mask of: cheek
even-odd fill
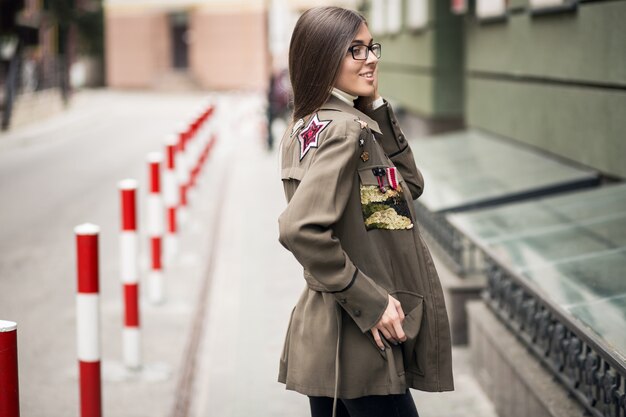
[[[358,75],[360,66],[353,63],[343,63],[340,73],[340,78],[345,82],[355,82],[359,77]]]
[[[343,61],[335,87],[354,95],[365,95],[370,94],[368,87],[358,73],[363,69],[363,64],[362,64],[351,59]]]
[[[358,73],[359,73],[362,67],[362,65],[353,61],[351,65],[349,65],[347,71],[351,77],[358,77]]]
[[[346,79],[354,75],[354,71],[352,67],[352,66],[348,61],[344,61],[344,62],[341,67],[340,72],[340,78]]]

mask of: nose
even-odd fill
[[[374,53],[370,50],[367,57],[366,64],[374,64],[378,62],[379,60]]]

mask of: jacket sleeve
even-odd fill
[[[388,304],[388,293],[355,266],[343,249],[340,242],[333,232],[333,226],[342,216],[352,192],[356,176],[358,145],[357,139],[358,131],[354,135],[346,133],[325,138],[311,156],[313,160],[284,212],[279,217],[279,239],[282,245],[291,251],[301,265],[332,294],[363,332],[370,330],[380,319]],[[341,128],[335,127],[334,132],[342,132]]]
[[[382,143],[385,152],[400,172],[407,184],[411,192],[413,199],[417,199],[423,193],[424,185],[424,181],[421,173],[416,166],[414,157],[411,149],[403,133],[400,128],[392,108],[386,100],[383,105],[374,110],[369,110],[365,113],[378,123],[383,136],[377,135],[377,139]]]

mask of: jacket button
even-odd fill
[[[346,304],[347,303],[347,299],[345,298],[341,298],[340,301],[342,304]]]
[[[361,311],[359,310],[354,310],[354,316],[359,317],[360,317],[361,313]]]
[[[404,141],[404,137],[403,135],[399,135],[398,138],[399,141],[402,142]]]
[[[394,126],[397,125],[397,121],[394,119],[393,118],[392,123]]]

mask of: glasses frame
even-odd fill
[[[347,51],[351,53],[353,59],[359,61],[364,61],[368,59],[369,55],[370,52],[374,53],[377,59],[380,59],[382,55],[382,45],[379,43],[373,43],[370,45],[366,45],[362,44],[350,46]],[[356,48],[357,47],[366,47],[366,49],[365,58],[356,58],[354,52],[354,48]],[[372,48],[376,46],[379,48],[379,56],[376,56],[376,55],[372,49]]]

